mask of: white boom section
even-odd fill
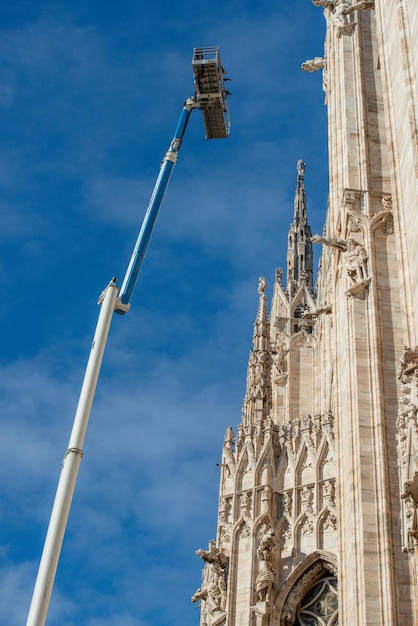
[[[115,307],[117,292],[116,280],[114,278],[107,287],[104,292],[97,324],[83,382],[68,448],[64,457],[54,503],[39,568],[27,621],[27,626],[43,626],[45,622],[62,544],[82,455],[85,435],[110,326]]]

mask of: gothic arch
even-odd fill
[[[293,455],[289,454],[288,445],[290,444],[284,443],[282,448],[278,457],[277,462],[277,487],[278,491],[291,489],[294,485],[294,479],[293,475],[294,471],[294,462]]]
[[[236,491],[246,490],[252,488],[254,480],[252,471],[253,465],[251,454],[246,443],[241,452],[236,472]]]
[[[274,468],[275,464],[274,456],[270,439],[264,445],[259,459],[257,460],[255,470],[255,486],[269,485],[270,487],[271,481],[271,469],[269,468]]]
[[[334,451],[331,447],[329,442],[325,434],[323,433],[323,438],[320,447],[318,455],[317,472],[317,480],[320,481],[329,480],[327,479],[335,478],[335,470]]]
[[[318,582],[326,576],[331,576],[337,579],[337,572],[336,557],[331,553],[323,550],[319,550],[312,553],[297,566],[282,586],[276,598],[273,611],[274,618],[273,622],[283,626],[293,626],[296,621],[297,612],[306,593]]]

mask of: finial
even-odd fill
[[[264,277],[260,277],[258,281],[258,293],[261,295],[265,293],[266,287],[266,280]]]
[[[306,164],[301,160],[298,160],[297,165],[297,169],[299,177],[300,176],[304,176]]]

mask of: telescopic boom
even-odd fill
[[[161,164],[160,170],[120,291],[116,285],[116,278],[112,279],[103,292],[98,301],[101,307],[84,378],[68,447],[62,463],[60,476],[34,590],[26,626],[44,626],[47,615],[51,595],[79,468],[83,454],[83,445],[111,322],[114,312],[124,314],[129,310],[131,298],[136,282],[152,233],[162,201],[169,183],[191,112],[195,108],[201,110],[206,130],[206,139],[228,137],[230,128],[227,100],[228,93],[224,86],[224,71],[222,67],[218,47],[210,48],[195,48],[192,62],[195,84],[195,96],[185,101],[173,138]]]

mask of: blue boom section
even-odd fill
[[[160,170],[130,261],[117,298],[115,311],[120,314],[124,314],[129,310],[131,298],[136,282],[158,215],[160,207],[169,183],[191,112],[195,108],[201,110],[206,130],[206,139],[228,137],[230,128],[229,112],[227,106],[227,97],[229,93],[224,86],[224,76],[225,72],[222,67],[218,47],[210,48],[195,48],[192,64],[194,73],[195,97],[188,99],[185,103],[178,122],[173,139],[161,164]]]
[[[185,104],[181,113],[175,132],[174,137],[166,154],[161,164],[160,170],[135,246],[117,299],[116,312],[122,314],[127,312],[136,281],[157,219],[160,207],[167,189],[187,125],[192,110],[194,106],[194,100],[188,100]]]

